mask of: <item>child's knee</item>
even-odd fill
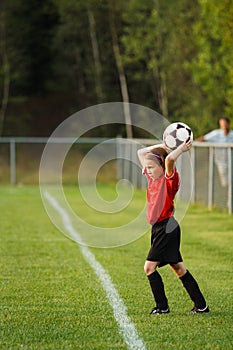
[[[183,263],[180,263],[172,265],[171,266],[173,270],[179,278],[183,276],[187,271]]]
[[[150,275],[148,274],[152,273],[150,269],[149,270],[148,265],[147,267],[145,263],[144,267],[144,271],[146,275]]]
[[[147,260],[144,266],[144,271],[147,276],[153,273],[154,272],[155,272],[157,265],[153,263],[148,263]]]

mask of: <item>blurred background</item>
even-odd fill
[[[93,105],[109,102],[125,102],[134,103],[150,108],[168,118],[170,122],[183,121],[191,127],[195,138],[219,127],[217,122],[221,116],[228,117],[233,123],[233,4],[232,0],[95,0],[0,0],[0,183],[23,184],[38,184],[38,172],[41,156],[47,139],[60,123],[76,112]],[[199,147],[195,146],[192,156],[194,167],[194,200],[203,202],[211,207],[215,205],[226,208],[232,213],[232,146],[226,148],[228,163],[228,186],[222,187],[213,157],[213,146],[206,144]],[[73,146],[64,165],[64,183],[76,183],[77,168],[87,152],[103,138],[113,137],[150,139],[151,135],[144,130],[120,125],[109,124],[90,130],[84,135],[86,139],[78,145]],[[140,187],[141,180],[135,177],[135,171],[124,174],[125,168],[119,169],[119,162],[103,168],[98,178],[103,182],[117,180],[120,174]]]
[[[122,101],[140,104],[151,108],[168,118],[170,122],[180,120],[190,125],[196,137],[218,126],[218,118],[223,115],[232,119],[233,95],[233,51],[232,47],[233,29],[233,8],[232,0],[165,0],[125,0],[1,0],[0,5],[0,136],[49,136],[60,123],[74,112],[98,103]],[[94,131],[90,136],[115,136],[116,127],[107,126]],[[134,137],[144,136],[140,130],[134,130]],[[123,125],[121,130],[117,130],[124,137],[126,132]]]

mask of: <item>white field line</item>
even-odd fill
[[[125,305],[113,283],[110,277],[103,267],[96,259],[94,255],[86,246],[80,245],[80,249],[85,259],[99,279],[102,285],[113,311],[115,319],[118,324],[120,333],[123,335],[124,340],[130,350],[145,350],[146,348],[144,344],[142,339],[140,339],[136,329],[133,323],[130,318],[127,314],[127,310]],[[78,232],[75,230],[67,213],[51,195],[47,192],[43,193],[47,199],[50,203],[58,212],[62,217],[64,226],[71,236],[76,242],[82,242],[81,238]]]

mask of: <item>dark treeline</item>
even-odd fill
[[[189,124],[197,136],[216,127],[218,119],[222,114],[232,118],[233,98],[233,5],[232,0],[130,0],[126,1],[120,0],[0,0],[0,136],[49,136],[56,126],[74,112],[98,103],[124,101],[140,104],[154,109],[172,121],[180,120]],[[108,131],[113,137],[115,128],[102,129],[96,133],[103,137]],[[141,136],[139,130],[134,130],[134,136]],[[124,137],[125,128],[121,129]]]

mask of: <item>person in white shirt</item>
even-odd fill
[[[221,143],[233,143],[233,130],[230,129],[230,120],[226,117],[221,117],[219,120],[219,124],[220,128],[212,131],[196,139],[196,141],[201,141]],[[219,173],[222,187],[226,187],[228,184],[228,155],[227,148],[215,148],[215,162],[217,166]]]
[[[230,130],[230,120],[226,117],[221,117],[219,120],[219,124],[220,128],[218,129],[216,129],[198,138],[197,141],[217,142],[220,143],[233,143],[233,130]]]

